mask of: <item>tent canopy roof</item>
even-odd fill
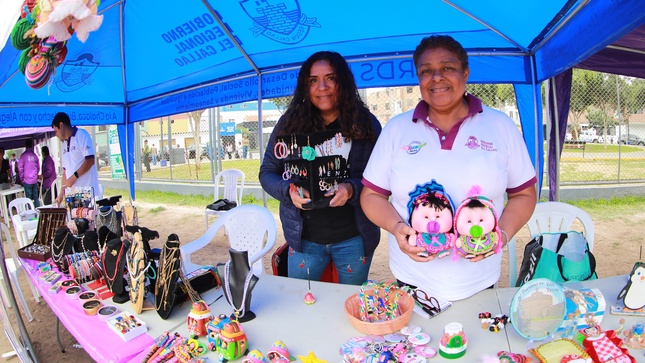
[[[645,16],[645,0],[596,1],[574,0],[531,1],[499,0],[483,2],[467,0],[405,0],[394,5],[390,0],[376,0],[369,3],[331,0],[322,3],[302,0],[228,1],[207,0],[179,3],[167,0],[151,3],[143,0],[103,0],[98,11],[105,17],[101,28],[91,34],[85,44],[74,38],[69,41],[67,59],[57,68],[53,82],[38,90],[29,89],[17,68],[18,53],[9,43],[0,54],[0,104],[12,112],[2,114],[2,126],[9,127],[25,124],[45,126],[52,121],[49,106],[74,105],[73,123],[88,125],[134,122],[165,115],[257,99],[260,93],[264,99],[292,94],[299,65],[312,53],[322,50],[335,50],[349,60],[360,88],[416,84],[411,55],[419,41],[430,34],[450,34],[469,51],[471,68],[470,82],[535,84],[573,66],[643,23]],[[263,75],[258,87],[258,73]]]

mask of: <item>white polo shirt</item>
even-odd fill
[[[73,126],[72,137],[62,142],[62,166],[68,178],[76,171],[80,168],[86,158],[91,157],[95,155],[93,147],[93,143],[90,134],[85,130]],[[79,177],[73,187],[92,187],[94,191],[94,196],[98,199],[102,198],[99,188],[98,175],[96,168],[96,164],[94,164],[89,171]]]
[[[396,116],[387,123],[378,139],[364,173],[363,185],[387,196],[391,195],[390,201],[405,222],[409,220],[407,205],[410,199],[409,193],[419,184],[425,184],[434,179],[443,186],[457,206],[466,198],[468,190],[474,185],[482,187],[482,194],[492,200],[500,217],[503,210],[506,192],[517,192],[535,184],[537,180],[527,149],[520,133],[512,120],[503,113],[484,106],[476,97],[468,95],[470,114],[447,134],[435,127],[428,119],[428,105],[422,100],[414,110]],[[401,251],[395,238],[389,233],[390,269],[397,279],[420,288],[429,293],[450,300],[464,299],[492,285],[499,279],[501,266],[501,253],[475,263],[459,258],[455,262],[451,256],[427,262],[415,262]]]

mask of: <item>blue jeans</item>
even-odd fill
[[[308,279],[308,272],[311,280],[319,281],[325,269],[330,261],[334,263],[338,272],[339,283],[346,284],[361,285],[367,280],[372,257],[365,257],[363,240],[360,235],[341,242],[329,245],[317,244],[306,240],[302,240],[303,252],[298,252],[289,247],[288,270],[288,276],[292,278],[304,279]]]
[[[24,183],[23,186],[25,192],[25,196],[33,201],[35,207],[39,207],[39,197],[38,184],[28,184]]]

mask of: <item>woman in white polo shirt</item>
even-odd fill
[[[492,285],[499,279],[501,267],[501,253],[486,257],[480,256],[470,259],[437,258],[434,254],[424,258],[416,254],[425,251],[423,247],[409,245],[406,238],[415,232],[408,224],[410,194],[419,185],[425,185],[433,180],[442,185],[455,203],[464,200],[473,185],[478,185],[486,197],[492,200],[500,218],[499,223],[504,245],[530,218],[536,202],[536,175],[523,140],[512,120],[502,113],[482,105],[481,100],[465,92],[469,73],[467,53],[459,42],[448,36],[430,36],[421,41],[413,55],[422,98],[415,109],[395,117],[386,124],[376,144],[363,176],[362,207],[369,219],[389,233],[390,269],[399,282],[422,289],[429,294],[449,300],[464,299]],[[504,206],[505,195],[509,202]]]

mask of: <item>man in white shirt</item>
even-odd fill
[[[56,135],[62,142],[62,189],[74,187],[93,187],[94,195],[97,199],[103,198],[99,188],[98,175],[95,163],[95,154],[92,140],[89,134],[86,130],[77,128],[72,126],[69,116],[63,112],[59,112],[55,116],[52,122]],[[64,200],[65,192],[60,192],[55,202],[59,204]]]

